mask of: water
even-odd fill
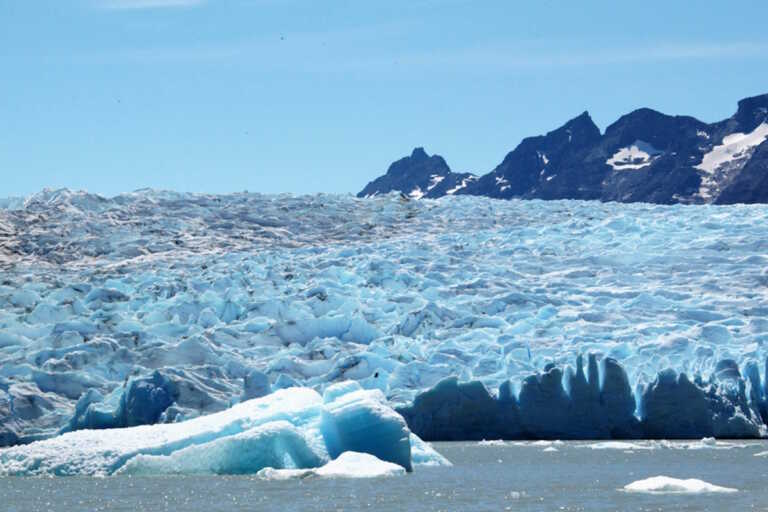
[[[699,443],[639,444],[654,449],[593,449],[595,443],[566,443],[559,445],[507,443],[502,446],[483,446],[476,443],[435,443],[436,448],[455,464],[449,468],[419,468],[407,477],[367,480],[312,480],[277,482],[262,481],[253,476],[235,477],[208,476],[135,478],[0,478],[0,508],[8,512],[67,511],[148,511],[181,510],[188,512],[276,510],[282,511],[435,511],[562,510],[566,511],[625,510],[652,511],[679,510],[768,510],[768,458],[753,455],[768,449],[768,442],[734,442],[708,447]],[[717,485],[739,489],[737,493],[698,495],[655,495],[627,493],[620,489],[631,482],[657,475],[685,478],[698,478]]]

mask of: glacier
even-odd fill
[[[700,206],[601,203],[586,201],[505,201],[461,196],[413,201],[394,193],[364,200],[342,195],[195,194],[145,190],[109,197],[63,189],[42,191],[27,198],[0,201],[0,446],[24,445],[98,430],[172,426],[231,410],[302,386],[322,395],[346,380],[382,395],[405,419],[414,435],[424,439],[688,438],[764,436],[768,410],[765,367],[768,332],[768,207],[762,205]],[[250,443],[291,437],[287,425],[271,430],[232,433],[220,446],[222,453]],[[324,447],[338,457],[341,449],[378,455],[365,431],[351,430]],[[373,416],[347,409],[341,401],[319,416],[345,425],[366,424]],[[142,452],[135,468],[179,467],[187,462]]]
[[[450,465],[443,457],[409,431],[402,417],[387,406],[385,396],[378,390],[364,390],[355,382],[344,382],[329,386],[323,396],[310,388],[291,388],[279,390],[265,397],[245,401],[224,411],[176,423],[96,430],[80,430],[33,443],[0,450],[0,476],[37,475],[72,476],[203,474],[248,474],[268,470],[272,476],[341,476],[364,477],[392,475],[412,471],[414,465]],[[411,445],[419,456],[412,459]]]

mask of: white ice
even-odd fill
[[[256,473],[259,477],[268,480],[284,480],[298,478],[316,477],[327,478],[375,478],[396,476],[405,474],[405,469],[399,465],[383,461],[372,455],[368,454],[348,451],[343,453],[337,458],[318,468],[310,469],[277,469],[270,467],[265,468]]]
[[[656,476],[646,479],[635,481],[625,486],[624,490],[628,492],[659,494],[689,494],[712,493],[730,493],[737,492],[738,489],[718,486],[698,479],[680,479],[663,476]]]

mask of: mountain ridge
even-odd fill
[[[417,147],[411,154],[392,163],[385,174],[368,183],[357,195],[365,198],[396,190],[414,199],[441,197],[447,195],[475,195],[503,199],[572,199],[669,204],[703,204],[768,203],[768,93],[738,100],[736,112],[729,118],[711,124],[686,115],[670,115],[648,108],[639,108],[621,116],[601,132],[586,110],[559,127],[544,134],[524,138],[494,169],[480,176],[452,171],[443,157],[436,154],[428,155],[423,147]]]

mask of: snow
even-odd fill
[[[430,191],[434,188],[446,178],[443,176],[435,175],[431,175],[430,178],[430,183],[427,189],[429,191]]]
[[[468,183],[472,181],[474,181],[478,178],[471,176],[470,177],[462,179],[462,181],[455,187],[446,191],[447,196],[448,195],[452,195],[456,193],[458,191],[464,188],[466,188]]]
[[[703,173],[698,196],[708,200],[717,195],[722,188],[722,184],[728,181],[731,175],[740,170],[747,162],[756,148],[768,138],[768,123],[763,122],[750,133],[735,133],[724,137],[721,144],[713,147],[708,153],[704,154],[700,163],[694,167]]]
[[[696,168],[706,173],[711,174],[715,172],[718,168],[735,160],[747,159],[750,155],[750,151],[763,142],[768,136],[768,123],[763,122],[751,132],[747,134],[743,133],[735,133],[724,137],[721,144],[713,147],[711,151],[707,153],[702,157],[702,162],[694,168]]]
[[[499,186],[499,190],[502,192],[510,188],[509,182],[505,177],[501,176],[496,176],[495,181],[496,185]]]
[[[618,149],[611,158],[605,162],[616,171],[629,170],[636,170],[644,168],[650,165],[663,152],[655,148],[650,144],[641,140],[637,140],[629,146]]]
[[[657,494],[690,494],[713,493],[731,493],[738,492],[737,489],[719,486],[697,479],[680,479],[663,476],[656,476],[647,479],[635,481],[625,486],[624,491],[631,492]]]
[[[316,469],[275,469],[270,467],[260,470],[256,476],[268,480],[283,480],[297,478],[317,477],[324,478],[377,478],[404,475],[407,471],[401,466],[383,461],[370,454],[348,451],[343,453],[337,458]]]
[[[417,200],[421,199],[424,195],[424,193],[421,189],[421,188],[417,186],[408,194],[409,197],[413,199]]]
[[[281,389],[265,397],[244,402],[224,411],[178,423],[99,430],[81,430],[30,444],[0,450],[0,476],[19,475],[202,474],[236,474],[255,473],[263,468],[290,469],[316,468],[349,452],[361,450],[399,467],[403,472],[412,468],[410,444],[412,438],[418,448],[420,465],[442,465],[446,460],[436,452],[424,449],[423,442],[409,432],[401,417],[389,408],[380,392],[364,390],[355,382],[335,384],[322,398],[316,391],[306,388]],[[392,472],[392,466],[366,456],[349,455],[317,474],[330,476],[362,470],[367,476],[372,470]]]

